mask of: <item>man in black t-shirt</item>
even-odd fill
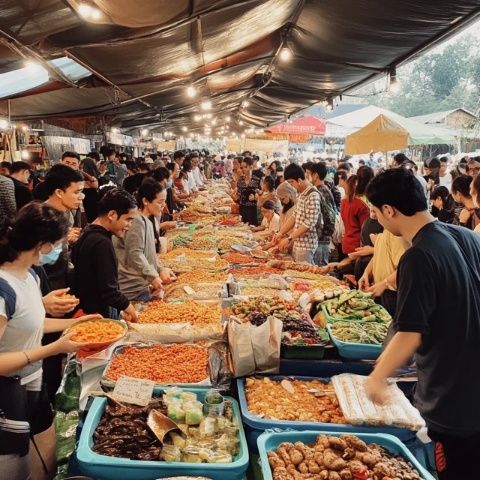
[[[394,326],[395,334],[380,358],[367,383],[367,393],[370,398],[381,403],[385,397],[386,380],[414,354],[418,370],[418,381],[415,393],[415,404],[425,420],[431,437],[436,443],[435,448],[437,469],[440,479],[457,480],[478,477],[477,455],[480,450],[480,383],[479,379],[480,359],[480,237],[467,229],[438,222],[429,212],[422,187],[412,174],[403,168],[385,171],[370,182],[366,193],[379,222],[394,235],[403,237],[411,245],[400,260],[397,279],[398,296]]]

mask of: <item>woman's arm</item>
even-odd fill
[[[68,353],[77,351],[85,345],[70,341],[74,333],[70,333],[62,337],[56,341],[47,345],[37,347],[22,351],[0,353],[0,376],[8,376],[32,363],[37,362],[45,358],[62,353]],[[0,316],[0,339],[3,335],[7,326],[7,320],[4,316]]]

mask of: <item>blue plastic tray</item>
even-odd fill
[[[216,480],[242,480],[248,467],[249,461],[249,454],[238,404],[232,397],[224,397],[232,402],[234,415],[239,427],[240,445],[238,454],[231,464],[216,464],[133,460],[102,455],[96,453],[92,450],[93,440],[93,435],[105,409],[106,399],[96,397],[93,402],[86,418],[80,437],[76,454],[80,472],[85,475],[91,476],[97,480],[116,480],[124,478],[130,480],[154,480],[160,478],[180,476],[204,476]],[[183,390],[197,393],[199,400],[202,400],[207,390],[189,389],[184,388]]]
[[[373,432],[383,433],[393,435],[403,440],[408,440],[415,437],[416,433],[410,430],[393,427],[363,426],[328,423],[295,421],[289,421],[269,419],[265,419],[251,413],[248,409],[246,398],[245,385],[245,379],[237,379],[238,396],[243,420],[246,425],[259,432],[274,428],[282,429],[307,430],[321,430],[343,434],[347,432],[353,432],[369,434]],[[328,381],[329,379],[314,377],[294,376],[295,379],[307,381],[315,380]],[[277,376],[271,376],[271,380],[278,380],[287,379],[293,377]],[[251,433],[255,436],[255,431]]]
[[[340,356],[345,359],[352,360],[374,360],[378,358],[382,350],[382,345],[367,344],[344,342],[335,337],[331,329],[331,325],[329,323],[326,327],[332,342],[338,350]]]
[[[261,435],[258,440],[258,447],[260,456],[262,472],[264,480],[272,480],[271,470],[268,461],[267,452],[275,449],[283,442],[293,442],[300,441],[306,443],[314,443],[319,434],[323,434],[337,436],[341,434],[337,432],[321,431],[306,431],[302,432],[279,432],[271,433],[267,432]],[[419,472],[423,480],[435,480],[433,476],[425,470],[403,443],[393,436],[386,434],[360,434],[353,431],[344,433],[351,433],[357,436],[368,444],[375,443],[387,449],[390,453],[400,455],[411,463]]]

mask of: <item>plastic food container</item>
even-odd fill
[[[403,440],[408,440],[414,438],[416,433],[410,430],[393,427],[371,426],[314,422],[295,421],[291,421],[268,419],[257,416],[249,411],[246,398],[245,379],[237,379],[237,384],[238,394],[243,421],[252,430],[248,433],[249,439],[249,443],[252,447],[252,441],[256,441],[256,439],[263,431],[274,428],[285,430],[286,429],[292,429],[300,431],[307,430],[321,430],[329,432],[336,432],[339,434],[345,434],[348,432],[365,433],[378,432],[393,435]],[[284,379],[293,379],[306,381],[319,380],[325,382],[329,380],[325,378],[296,376],[292,377],[282,376],[272,376],[271,379],[280,381]]]
[[[242,424],[238,404],[232,397],[224,397],[232,403],[234,415],[238,425],[240,442],[239,452],[232,463],[224,464],[191,463],[181,462],[145,461],[99,455],[92,450],[93,442],[93,435],[105,409],[106,398],[95,398],[87,415],[80,437],[76,454],[80,473],[91,476],[97,480],[116,480],[124,478],[130,480],[154,480],[160,478],[180,476],[207,477],[213,480],[242,480],[249,464],[249,456],[247,444]],[[197,393],[198,400],[202,400],[207,390],[185,389],[183,390]],[[156,393],[163,390],[155,389]]]
[[[344,342],[335,337],[332,331],[330,323],[326,327],[332,342],[336,347],[340,356],[345,359],[352,360],[376,360],[382,352],[382,345]]]
[[[134,344],[122,345],[116,347],[109,362],[108,363],[103,373],[102,377],[100,381],[101,385],[107,388],[113,389],[116,385],[116,381],[109,378],[108,373],[110,366],[114,358],[118,355],[122,353],[125,349],[129,347],[144,348],[150,348],[158,344],[138,343],[132,343]],[[179,383],[171,382],[163,384],[156,384],[155,387],[166,387],[170,386],[189,387],[205,388],[211,386],[210,378],[206,378],[200,382],[196,383]],[[167,344],[162,346],[168,346]]]
[[[275,449],[283,442],[293,442],[300,441],[306,443],[314,443],[318,435],[323,434],[337,436],[343,434],[339,432],[323,431],[304,431],[302,432],[295,432],[263,433],[258,439],[258,447],[260,455],[262,473],[264,480],[272,480],[271,470],[268,461],[267,453]],[[433,476],[425,470],[403,443],[393,436],[386,434],[375,433],[370,434],[360,433],[351,430],[343,433],[347,434],[350,433],[355,435],[368,444],[373,443],[377,444],[383,447],[393,454],[402,456],[404,459],[408,460],[419,473],[423,480],[434,480]]]

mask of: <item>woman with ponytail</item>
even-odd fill
[[[69,225],[64,215],[44,204],[32,202],[21,209],[12,223],[0,225],[0,412],[0,462],[4,477],[21,480],[31,478],[28,455],[29,439],[49,428],[52,422],[52,413],[42,381],[42,360],[53,355],[78,351],[83,345],[71,341],[72,334],[67,334],[51,344],[42,346],[41,340],[44,333],[62,331],[72,325],[73,319],[46,319],[38,278],[31,266],[55,262],[62,250],[62,242],[67,234]]]

